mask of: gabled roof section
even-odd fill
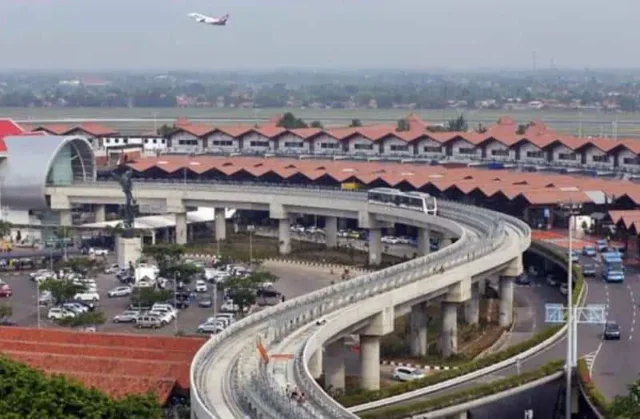
[[[63,134],[70,134],[75,131],[79,130],[87,133],[94,136],[101,136],[112,135],[117,134],[117,131],[103,125],[91,122],[85,122],[87,123],[82,123],[71,128]]]

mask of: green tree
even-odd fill
[[[64,279],[48,279],[39,284],[40,291],[50,291],[54,305],[58,305],[70,300],[78,293],[85,291],[86,287],[82,285],[74,283],[73,281]]]
[[[106,232],[113,237],[120,236],[122,236],[125,230],[123,224],[120,222],[113,226],[110,225],[105,228]]]
[[[464,132],[468,130],[468,125],[463,115],[460,115],[458,118],[454,119],[448,121],[447,127],[447,131],[452,132]]]
[[[134,288],[131,296],[131,303],[135,305],[139,305],[145,307],[149,307],[156,303],[163,303],[169,301],[173,299],[173,293],[171,290],[159,289],[148,287],[138,287]]]
[[[0,239],[1,239],[9,235],[11,232],[12,227],[12,223],[9,222],[4,220],[0,220]]]
[[[519,124],[517,129],[516,132],[517,135],[523,135],[525,134],[528,127],[527,125],[521,124]]]
[[[73,317],[64,318],[58,321],[59,324],[65,326],[78,327],[95,326],[102,325],[106,322],[106,318],[104,313],[99,311],[90,311],[81,313]]]
[[[156,261],[159,271],[159,276],[170,279],[177,277],[184,283],[188,283],[194,279],[198,274],[202,273],[202,268],[193,264],[183,262],[185,250],[184,246],[175,244],[162,244],[143,248],[143,252],[146,256],[151,257]]]
[[[324,129],[324,127],[322,123],[321,122],[316,120],[311,122],[310,127],[313,128]]]
[[[362,127],[362,123],[360,119],[352,119],[351,123],[350,123],[349,127]]]
[[[640,418],[640,379],[628,386],[629,394],[622,396],[616,396],[611,404],[607,417],[610,417],[618,419],[631,419]]]
[[[12,306],[11,306],[7,304],[0,304],[0,320],[3,320],[12,316],[13,312]]]
[[[156,131],[158,135],[162,137],[166,137],[170,135],[172,132],[176,130],[176,126],[175,124],[171,125],[163,124],[163,125],[159,127]]]
[[[405,131],[409,131],[410,129],[410,125],[408,120],[406,119],[399,119],[397,122],[396,131],[400,132]]]
[[[75,381],[63,376],[57,375],[47,376],[41,372],[4,357],[0,356],[0,410],[3,418],[12,419],[29,418],[66,419],[97,418],[108,419],[130,418],[135,419],[159,419],[163,417],[162,410],[153,394],[127,396],[119,400],[112,399],[103,393],[95,389],[86,387]]]
[[[307,128],[308,126],[302,119],[298,118],[291,112],[286,112],[282,117],[276,126],[288,129]]]
[[[482,134],[487,132],[487,128],[482,123],[478,123],[478,126],[476,128],[476,132]]]
[[[257,292],[261,285],[267,282],[273,283],[277,282],[278,277],[267,271],[256,271],[245,277],[237,276],[231,277],[225,281],[225,286],[234,304],[238,306],[241,314],[245,309],[256,303]]]

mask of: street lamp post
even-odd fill
[[[566,417],[571,419],[572,405],[572,376],[577,364],[577,328],[576,313],[573,304],[573,265],[574,261],[573,254],[573,228],[574,214],[579,212],[581,205],[570,202],[561,207],[566,210],[569,216],[568,225],[568,250],[569,254],[567,272],[567,333],[566,378]]]
[[[255,225],[249,225],[247,226],[247,230],[249,233],[249,254],[250,258],[249,262],[251,266],[253,262],[253,247],[252,236],[255,229]]]
[[[36,304],[37,324],[37,328],[40,329],[41,327],[41,323],[40,304],[40,287],[39,282],[40,282],[39,278],[36,278]]]
[[[174,305],[177,314],[178,310],[177,305],[177,300],[178,282],[179,274],[178,272],[174,272],[174,301]],[[178,323],[178,315],[176,314],[176,316],[174,322],[174,330],[176,334],[177,334],[179,330]]]

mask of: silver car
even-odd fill
[[[114,315],[113,322],[116,323],[129,323],[136,322],[137,318],[140,316],[141,312],[139,311],[132,310],[128,310],[124,312],[115,316]]]

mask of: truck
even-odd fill
[[[619,253],[609,252],[611,253],[603,253],[602,256],[603,265],[602,270],[602,275],[603,279],[607,282],[624,282],[624,267],[622,259]]]

